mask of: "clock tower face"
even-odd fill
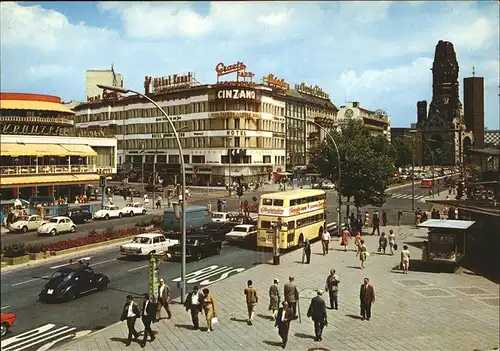
[[[353,115],[354,114],[352,109],[347,109],[345,113],[345,115],[347,118],[351,118]]]

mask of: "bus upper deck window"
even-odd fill
[[[281,199],[275,199],[273,202],[273,206],[283,206],[284,201]]]
[[[270,206],[272,205],[272,199],[270,199],[264,198],[263,201],[263,205]]]
[[[290,206],[295,206],[296,204],[296,200],[294,199],[295,200],[290,200]]]

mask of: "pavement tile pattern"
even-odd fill
[[[178,303],[172,305],[173,318],[169,320],[164,319],[153,325],[153,330],[158,331],[156,340],[146,345],[146,350],[278,350],[280,339],[274,324],[270,319],[268,290],[274,278],[279,278],[281,291],[289,276],[293,275],[302,297],[299,302],[300,320],[292,321],[287,350],[493,350],[499,346],[499,286],[483,277],[464,273],[450,274],[430,273],[411,271],[406,275],[395,269],[399,262],[399,250],[394,256],[377,254],[378,236],[364,236],[370,255],[365,269],[361,270],[351,242],[349,251],[345,252],[335,240],[328,255],[322,256],[320,243],[314,243],[311,264],[301,264],[301,251],[295,251],[281,257],[281,265],[262,264],[209,287],[216,300],[216,309],[219,322],[212,333],[191,330],[190,316]],[[315,342],[313,323],[306,315],[310,300],[315,294],[315,289],[324,289],[326,277],[330,268],[335,268],[340,276],[339,297],[339,310],[327,310],[329,324],[324,330],[322,342]],[[59,350],[72,351],[141,350],[140,344],[133,342],[129,348],[123,342],[127,334],[125,321],[93,333],[77,341],[59,346]],[[359,318],[359,289],[364,277],[369,277],[375,289],[376,301],[372,309],[372,320],[363,322]],[[253,280],[259,296],[255,319],[252,327],[246,324],[247,313],[243,291],[249,278]],[[422,241],[426,230],[400,226],[402,227],[386,227],[385,230],[394,229],[398,243]],[[421,252],[413,246],[409,246],[413,258],[420,258]],[[138,321],[137,330],[143,330],[142,323]],[[202,316],[200,326],[206,325]],[[324,297],[328,306],[328,297],[325,293]]]

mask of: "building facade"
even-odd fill
[[[86,101],[93,100],[98,100],[103,96],[103,91],[97,87],[97,84],[102,84],[102,85],[122,87],[124,86],[124,79],[123,75],[119,73],[115,73],[113,66],[110,70],[86,70]]]
[[[343,124],[347,124],[349,120],[359,120],[369,129],[371,134],[374,135],[384,136],[389,142],[391,139],[391,118],[385,111],[381,110],[372,111],[361,107],[359,102],[348,102],[346,106],[340,106],[337,117],[340,128]]]
[[[73,112],[63,105],[59,97],[47,95],[14,93],[0,93],[0,157],[1,161],[0,172],[0,194],[2,199],[9,200],[18,196],[26,200],[33,196],[64,196],[70,200],[78,194],[83,194],[82,188],[89,185],[97,185],[100,176],[116,173],[116,138],[90,137],[83,131],[79,131],[74,128]]]
[[[193,72],[157,78],[145,77],[144,91],[160,105],[170,117],[179,135],[182,146],[188,184],[207,185],[205,184],[224,185],[242,175],[247,182],[271,179],[273,172],[283,172],[288,164],[306,165],[306,110],[315,104],[299,100],[289,88],[288,84],[270,74],[259,83],[253,82],[254,74],[248,71],[242,62],[227,66],[220,62],[216,67],[217,83],[208,85],[200,85],[194,78]],[[139,96],[130,96],[90,101],[76,107],[75,123],[78,127],[87,130],[100,130],[103,134],[115,135],[118,141],[118,161],[130,180],[143,178],[145,182],[152,182],[158,176],[169,184],[179,182],[180,162],[177,146],[171,127],[155,106]],[[225,80],[229,74],[236,74],[236,80]]]

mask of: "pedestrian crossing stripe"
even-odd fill
[[[391,199],[392,198],[405,199],[412,199],[412,195],[410,194],[409,194],[394,193],[390,194]],[[424,195],[415,195],[415,199],[417,200],[427,197]]]

